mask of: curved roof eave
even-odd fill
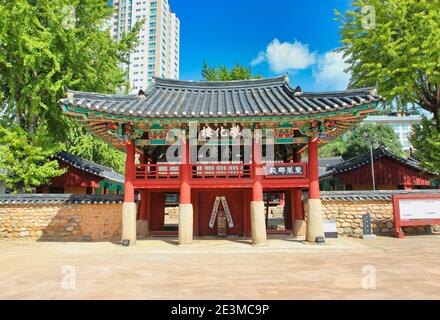
[[[174,80],[157,78],[154,83],[146,93],[142,92],[138,95],[114,95],[73,91],[67,91],[67,97],[58,101],[62,105],[119,116],[131,116],[148,119],[191,118],[212,118],[235,117],[240,118],[252,116],[298,116],[320,114],[342,111],[364,105],[380,102],[383,98],[378,95],[374,88],[354,89],[344,91],[309,93],[311,92],[302,92],[300,88],[293,89],[288,82],[286,76],[276,78],[219,82]],[[204,112],[209,106],[209,112]]]

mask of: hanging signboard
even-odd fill
[[[224,211],[225,211],[226,219],[227,219],[229,228],[233,228],[234,226],[234,225],[231,214],[226,198],[227,197],[222,197],[221,199]]]
[[[274,164],[266,165],[266,177],[269,178],[307,178],[306,166],[307,167],[305,163],[293,163],[288,165],[284,164]]]
[[[215,200],[213,209],[210,220],[209,225],[209,226],[212,230],[214,228],[215,222],[217,215],[220,202],[220,197],[216,197],[216,200]]]
[[[231,213],[225,196],[221,197],[216,197],[216,198],[210,220],[209,224],[209,228],[213,229],[214,227],[219,208],[220,202],[222,203],[223,209],[225,211],[226,219],[227,219],[229,228],[233,228],[235,226],[234,225]]]
[[[405,237],[401,227],[412,226],[426,226],[440,224],[440,194],[426,194],[422,195],[408,194],[395,194],[393,197],[393,206],[395,226],[395,236],[401,238]]]

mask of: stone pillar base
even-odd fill
[[[149,236],[149,224],[147,220],[138,220],[137,223],[137,234],[138,238],[145,238]]]
[[[317,237],[324,237],[324,227],[322,213],[322,207],[320,199],[309,199],[308,202],[307,223],[306,232],[306,242],[315,242]]]
[[[301,237],[306,235],[306,221],[302,220],[295,220],[294,223],[293,230],[293,234],[294,236]]]
[[[122,240],[130,240],[130,245],[135,245],[137,238],[137,208],[135,202],[124,202],[122,209]]]
[[[263,201],[251,201],[251,219],[252,241],[253,245],[256,246],[267,245],[267,236],[265,218],[265,206]]]
[[[193,208],[192,204],[180,204],[179,207],[179,245],[183,245],[192,244],[193,240]]]

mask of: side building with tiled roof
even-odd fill
[[[409,159],[403,158],[394,154],[384,147],[380,147],[373,151],[373,155],[374,171],[372,168],[370,151],[348,160],[327,168],[325,172],[320,173],[320,182],[323,190],[345,190],[350,191],[369,190],[373,190],[373,171],[376,190],[393,190],[434,189],[438,187],[439,177],[431,173],[425,171],[415,159]]]
[[[66,152],[60,152],[55,157],[58,161],[61,168],[66,168],[66,172],[62,175],[54,178],[46,185],[38,187],[36,191],[41,194],[74,194],[79,195],[83,194],[94,195],[116,195],[123,194],[125,177],[117,173],[111,168],[97,164]]]

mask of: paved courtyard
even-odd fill
[[[205,240],[186,247],[178,247],[173,239],[157,239],[142,241],[135,247],[124,248],[112,243],[61,243],[0,241],[0,299],[314,299],[440,299],[440,235],[408,237],[402,240],[386,238],[368,241],[353,239],[332,240],[325,246],[305,245],[300,241],[289,238],[271,239],[267,247],[253,248],[247,241]]]

